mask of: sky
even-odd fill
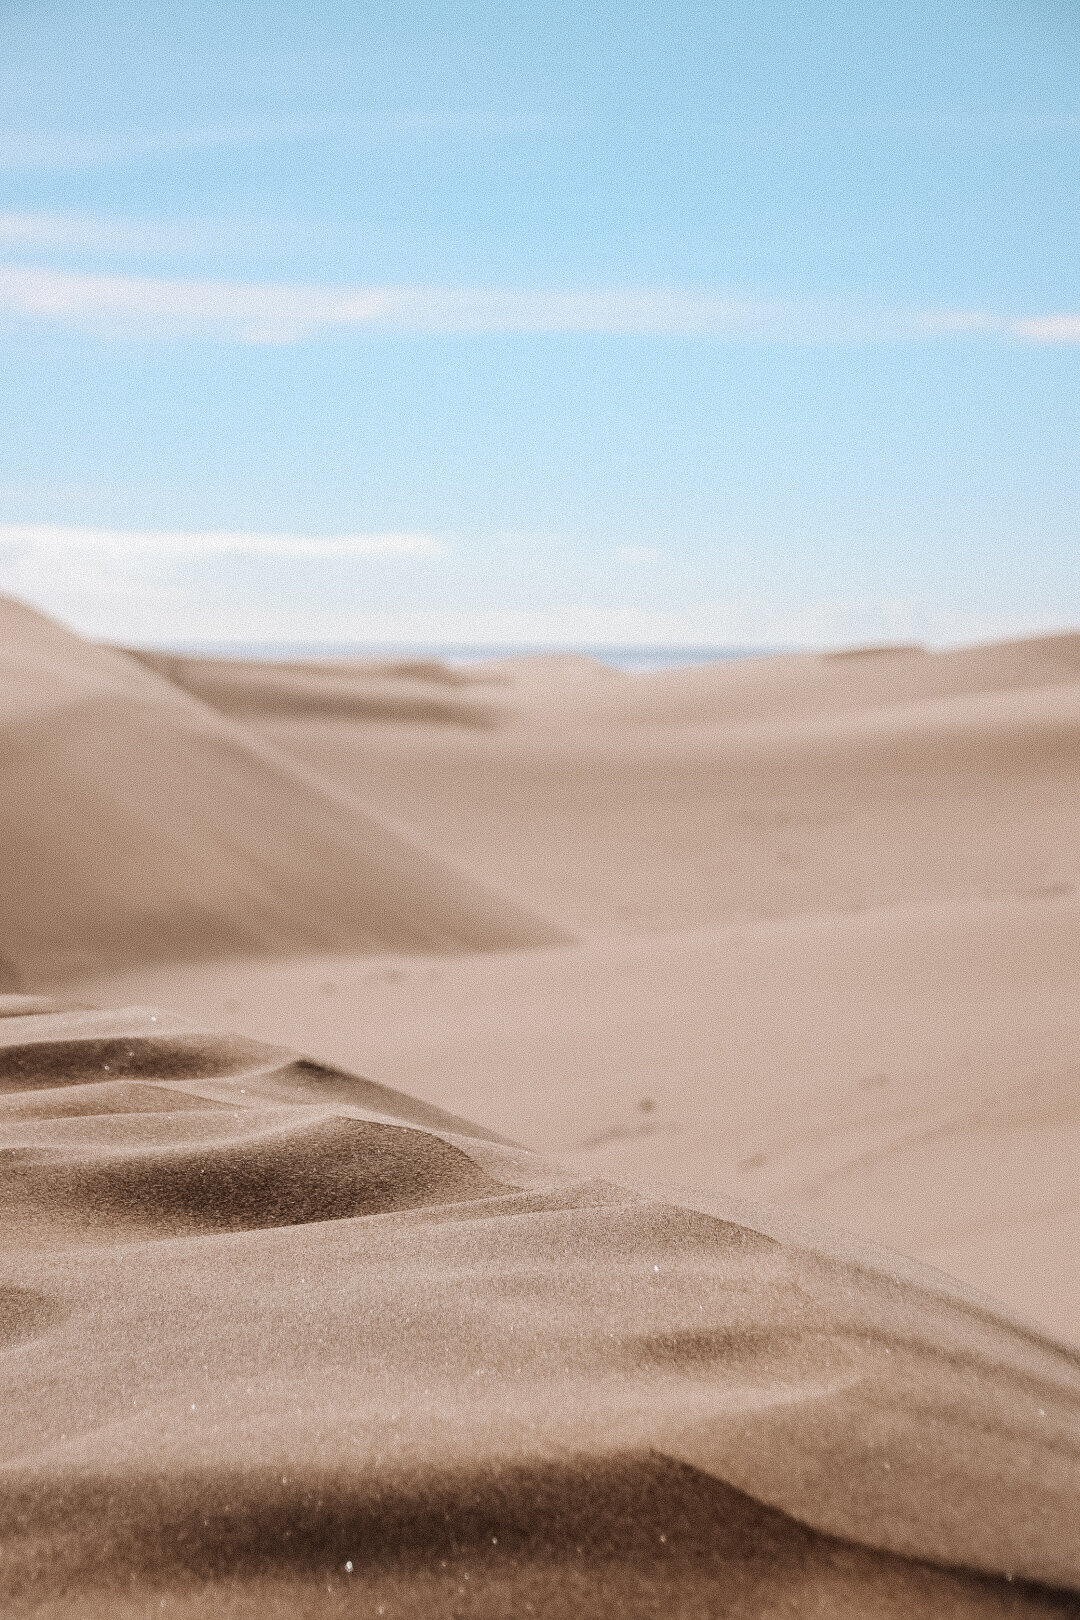
[[[737,0],[579,0],[203,3],[0,0],[0,586],[90,635],[154,646],[226,641],[397,645],[812,646],[917,639],[938,646],[1080,625],[1080,7],[1075,0]]]

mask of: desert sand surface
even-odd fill
[[[0,1124],[5,1160],[2,1350],[6,1448],[0,1471],[1,1575],[9,1614],[593,1614],[1065,1615],[1080,1609],[1080,1358],[946,1277],[792,1215],[721,1197],[665,1200],[553,1164],[376,1085],[249,1040],[199,1030],[163,1013],[77,1011],[22,996],[0,1005]]]
[[[909,647],[752,659],[634,677],[579,656],[511,659],[465,667],[425,659],[274,665],[95,647],[15,603],[0,602],[0,1129],[4,1162],[0,1350],[8,1449],[0,1464],[0,1586],[12,1614],[309,1614],[1080,1615],[1080,635],[936,653]]]
[[[138,967],[81,981],[90,1000],[163,1002],[193,1017],[293,1046],[426,1097],[536,1148],[605,1174],[687,1183],[801,1206],[952,1271],[1080,1345],[1080,636],[1060,636],[938,653],[908,648],[750,659],[634,677],[582,658],[532,658],[463,668],[377,663],[298,670],[176,658],[171,675],[228,710],[243,689],[251,728],[325,780],[572,935],[572,945],[460,957],[328,955]],[[304,695],[329,676],[358,694],[396,678],[412,702],[417,684],[486,694],[500,721],[366,719],[280,697],[291,681]]]

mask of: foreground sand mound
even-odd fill
[[[6,1197],[0,1283],[0,1377],[8,1429],[0,1473],[0,1588],[10,1615],[260,1614],[519,1615],[945,1616],[1080,1615],[1080,1361],[950,1280],[873,1247],[758,1206],[691,1200],[668,1202],[561,1170],[394,1092],[250,1041],[201,1033],[159,1014],[33,1011],[20,999],[1,1020],[0,1145],[20,1192]]]
[[[532,945],[565,937],[530,913],[454,870],[300,766],[125,656],[81,641],[19,604],[0,600],[0,846],[5,850],[0,889],[0,983],[31,986],[107,964],[323,948],[456,950]]]

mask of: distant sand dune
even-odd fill
[[[434,660],[395,660],[354,663],[330,660],[304,664],[189,657],[135,650],[127,655],[225,714],[240,719],[313,715],[486,727],[496,724],[501,712],[492,699],[501,683],[496,677],[456,668]]]
[[[1080,680],[1080,632],[1054,635],[939,652],[910,647],[842,650],[832,653],[743,658],[665,670],[602,689],[593,685],[576,700],[596,721],[605,717],[635,724],[738,723],[769,719],[793,719],[921,700],[1040,687]]]
[[[750,659],[631,677],[576,657],[529,657],[477,672],[497,679],[501,721],[489,729],[265,711],[260,734],[451,862],[460,863],[584,940],[584,948],[442,965],[429,960],[367,964],[336,955],[263,966],[250,956],[204,970],[134,970],[85,983],[88,996],[165,1000],[192,1014],[311,1049],[325,1061],[366,1069],[507,1135],[615,1174],[719,1187],[802,1205],[955,1270],[1080,1343],[1080,1287],[1070,1258],[1080,1243],[1077,976],[1080,959],[1080,635],[1061,635],[937,654],[910,647]]]
[[[279,720],[263,724],[267,738],[378,810],[415,829],[426,846],[479,872],[576,933],[602,936],[692,928],[728,921],[1001,895],[1080,884],[1080,683],[1080,679],[857,706],[749,720],[686,719],[679,724],[553,721],[478,736],[433,734],[431,729]],[[630,685],[670,680],[666,675],[626,678]]]

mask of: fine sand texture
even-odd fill
[[[1080,635],[939,653],[908,647],[751,659],[632,677],[582,656],[507,659],[471,666],[398,658],[285,665],[93,646],[20,604],[0,600],[0,1580],[0,1614],[58,1616],[238,1615],[826,1617],[1080,1614]]]
[[[379,1085],[257,1042],[196,1029],[163,1012],[77,1010],[24,996],[0,1002],[0,1150],[3,1154],[0,1357],[6,1444],[0,1466],[0,1588],[10,1615],[550,1615],[947,1617],[1080,1615],[1080,1358],[963,1286],[886,1251],[791,1215],[719,1196],[660,1198],[557,1166]]]

